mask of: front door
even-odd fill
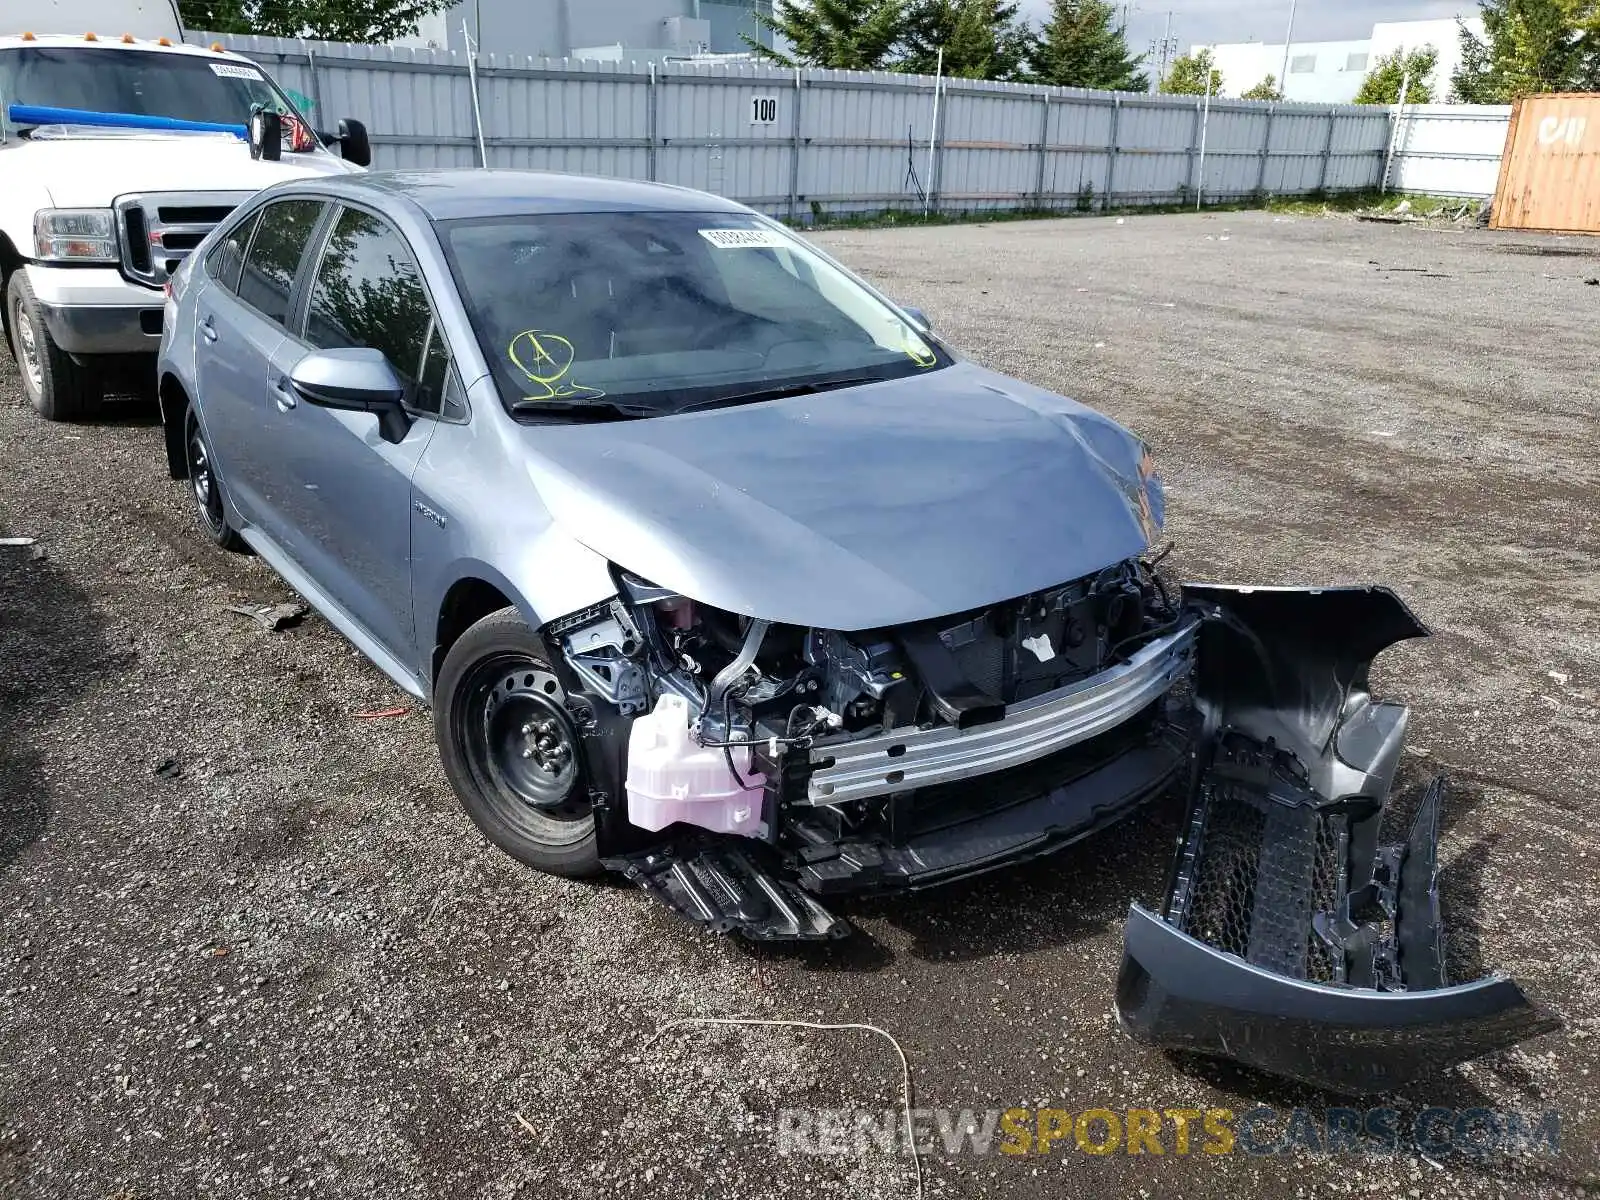
[[[382,439],[375,415],[321,408],[300,399],[283,425],[282,505],[288,530],[284,548],[351,617],[408,667],[417,664],[411,598],[411,477],[436,425],[420,407],[417,388],[431,324],[431,308],[412,254],[404,240],[381,217],[348,206],[337,215],[308,285],[302,333],[288,337],[271,359],[271,387],[293,397],[288,378],[298,360],[316,350],[355,346],[381,349],[407,387],[413,415],[412,427],[397,444]]]

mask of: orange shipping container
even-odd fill
[[[1493,228],[1600,233],[1600,94],[1593,93],[1537,94],[1519,99],[1513,107],[1491,221]]]

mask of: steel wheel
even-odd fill
[[[226,527],[226,520],[220,493],[212,471],[209,450],[197,418],[191,413],[188,420],[186,448],[188,472],[199,518],[208,531],[215,537],[220,536]]]
[[[221,484],[214,466],[211,450],[192,406],[186,412],[183,425],[185,436],[185,461],[198,526],[207,537],[221,548],[236,552],[247,552],[247,546],[238,533],[229,523],[223,501]]]
[[[42,309],[30,285],[27,269],[13,270],[6,284],[4,301],[10,325],[10,347],[22,380],[23,390],[35,411],[47,420],[58,421],[80,419],[96,409],[103,393],[98,371],[91,366],[95,359],[75,359],[54,343]]]
[[[13,326],[20,368],[31,397],[38,397],[44,389],[44,372],[40,345],[30,317],[24,306],[15,305],[12,314]]]
[[[558,681],[544,664],[524,654],[502,653],[476,662],[463,681],[454,724],[459,747],[487,808],[516,834],[544,844],[572,844],[590,836],[593,828],[587,792],[582,785],[581,742]]]

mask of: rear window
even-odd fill
[[[258,215],[253,215],[230,231],[208,255],[205,264],[206,270],[212,279],[230,291],[237,292],[246,251],[250,243],[250,238],[258,222]]]
[[[287,200],[270,204],[263,210],[242,271],[238,292],[239,298],[270,319],[287,327],[289,302],[296,274],[323,208],[320,201]]]

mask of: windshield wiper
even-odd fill
[[[672,410],[676,414],[787,398],[883,381],[877,376],[863,376],[832,380],[811,382],[758,389],[689,403]]]
[[[513,402],[509,407],[513,416],[546,415],[560,419],[576,419],[600,421],[631,420],[660,414],[661,410],[646,405],[628,404],[600,397],[581,400],[551,399],[547,400],[524,399]]]

